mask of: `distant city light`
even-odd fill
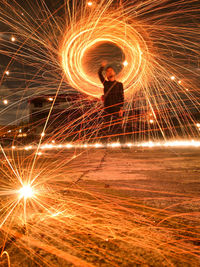
[[[13,42],[17,41],[16,40],[16,39],[13,35],[11,38],[12,43]]]
[[[126,147],[130,147],[129,148],[133,146],[133,145],[134,144],[130,143],[125,144],[128,146]]]
[[[86,4],[88,4],[88,6],[92,6],[94,4],[90,1]]]
[[[152,142],[152,141],[141,143],[136,146],[141,147],[150,147],[148,148],[157,147],[188,147],[186,146],[193,147],[200,147],[200,141],[190,140],[186,140],[180,141],[182,140],[177,140],[175,141],[158,142]]]
[[[197,123],[196,125],[199,131],[200,131],[200,123]]]
[[[50,97],[49,96],[48,101],[53,101],[53,99],[54,98]]]
[[[66,144],[66,148],[72,148],[74,146],[71,144]]]
[[[93,146],[96,148],[99,148],[103,146],[101,145],[103,144],[97,143]]]
[[[8,70],[4,72],[6,73],[5,74],[8,76],[10,73]]]
[[[31,146],[27,146],[24,148],[26,151],[31,150],[34,148],[30,145]]]
[[[117,142],[118,143],[112,143],[108,145],[111,146],[113,148],[122,146],[121,145],[121,144]]]
[[[52,144],[48,144],[48,143],[41,146],[41,150],[44,150],[49,149],[47,150],[56,149],[61,149],[65,148],[69,149],[78,148],[97,148],[95,149],[107,147],[112,148],[129,147],[129,148],[134,147],[150,147],[148,148],[157,147],[187,147],[185,146],[194,147],[200,147],[200,140],[175,140],[173,141],[171,140],[163,142],[162,141],[152,142],[154,141],[149,141],[141,143],[131,143],[131,142],[123,144],[123,145],[118,142],[104,144],[102,143],[88,144],[90,143],[82,144],[69,144],[71,143],[54,145]],[[22,148],[27,151],[32,150],[38,148],[35,146],[29,145]],[[21,147],[12,146],[11,149],[21,149]],[[198,128],[200,131],[200,123],[195,123]],[[39,156],[43,154],[40,150],[37,154]],[[77,156],[73,156],[74,159]]]
[[[171,76],[171,80],[175,80],[175,76]]]
[[[43,131],[41,134],[41,137],[44,137],[45,135],[45,133]]]
[[[4,101],[3,99],[3,104],[6,105],[8,104],[8,100],[6,98]]]
[[[180,80],[178,82],[180,85],[182,81]]]
[[[151,119],[149,122],[151,123],[149,124],[153,124],[154,122],[155,121]]]

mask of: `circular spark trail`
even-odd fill
[[[132,25],[125,22],[114,13],[105,13],[102,17],[98,18],[94,16],[89,20],[83,19],[74,25],[72,29],[67,29],[64,38],[61,50],[62,60],[62,65],[68,81],[72,87],[76,88],[86,94],[98,97],[102,95],[101,85],[97,76],[92,71],[95,66],[91,66],[91,71],[88,72],[86,66],[91,60],[89,53],[90,50],[95,51],[95,47],[105,43],[110,43],[120,48],[126,60],[120,64],[124,66],[117,78],[124,83],[126,94],[132,94],[141,82],[145,83],[147,78],[147,73],[150,73],[151,64],[152,60],[149,48],[146,43],[145,38],[147,39],[147,35],[142,27],[135,21],[132,22]],[[101,60],[105,59],[105,55],[103,53]],[[95,63],[100,65],[100,61]],[[127,67],[129,61],[130,63],[129,67]]]

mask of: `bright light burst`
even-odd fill
[[[19,191],[19,197],[22,198],[26,199],[31,198],[34,196],[34,191],[32,187],[30,186],[32,185],[23,185],[21,189]]]

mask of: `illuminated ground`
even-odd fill
[[[200,230],[199,226],[200,196],[200,152],[199,148],[168,148],[164,149],[156,148],[134,148],[128,149],[110,148],[108,149],[91,149],[74,160],[57,174],[57,183],[62,185],[60,191],[64,199],[72,194],[67,188],[70,180],[78,187],[87,190],[97,197],[106,200],[105,211],[114,210],[114,205],[120,205],[119,227],[121,232],[129,226],[130,221],[134,221],[134,226],[137,230],[141,228],[144,234],[148,248],[143,250],[142,239],[139,234],[135,232],[135,241],[124,234],[123,238],[111,233],[109,238],[104,241],[93,238],[89,228],[88,233],[78,232],[78,236],[75,241],[75,247],[79,246],[79,242],[86,242],[81,252],[72,254],[85,260],[93,265],[81,263],[74,264],[77,260],[67,259],[67,253],[71,254],[70,248],[61,243],[53,245],[63,251],[66,255],[52,255],[49,250],[36,243],[33,244],[34,253],[37,253],[49,262],[51,266],[170,266],[198,266],[200,262]],[[22,258],[20,250],[13,244],[8,248],[13,266],[37,266],[35,254],[30,260],[28,256]],[[37,163],[44,162],[43,167],[46,165],[51,166],[54,156],[53,151],[45,151]],[[58,154],[62,160],[67,159],[73,150],[66,150]],[[159,258],[155,253],[153,245],[155,240],[161,254]],[[62,224],[57,233],[62,237],[66,229]],[[95,243],[96,249],[90,250],[91,242]],[[93,255],[94,251],[100,253],[101,257]],[[37,234],[43,243],[44,236]],[[19,242],[25,242],[26,238],[22,237]],[[119,244],[118,238],[122,243],[119,247],[115,243]],[[166,255],[162,254],[162,250],[167,251]],[[88,204],[88,195],[84,199]],[[101,209],[105,209],[103,200]],[[88,216],[90,216],[90,208],[88,208]],[[116,221],[109,221],[112,223],[117,225]],[[122,242],[127,242],[125,248]],[[35,239],[34,230],[30,230],[33,234]],[[130,253],[134,252],[137,258]],[[69,243],[73,246],[71,239]],[[121,207],[123,207],[123,216]]]

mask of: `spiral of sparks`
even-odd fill
[[[125,22],[113,12],[112,14],[108,13],[99,18],[95,16],[89,18],[89,20],[81,19],[81,21],[77,22],[71,30],[67,30],[64,36],[61,52],[62,56],[62,65],[68,81],[72,87],[76,88],[86,94],[98,97],[102,95],[101,85],[97,76],[87,72],[85,65],[91,59],[84,55],[91,49],[95,49],[96,46],[102,43],[111,43],[119,47],[125,56],[124,67],[118,76],[118,77],[124,84],[126,93],[133,94],[134,90],[138,87],[141,82],[145,83],[148,75],[151,61],[149,49],[144,38],[146,37],[143,30],[135,21],[131,22],[134,26]]]

